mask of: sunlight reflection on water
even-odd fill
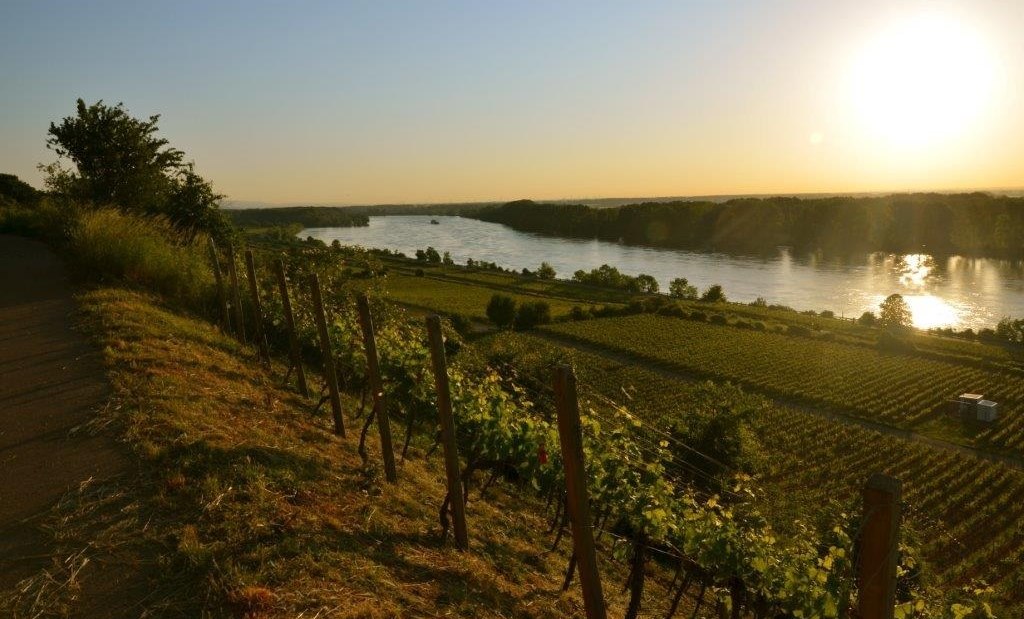
[[[570,277],[574,271],[609,264],[628,274],[648,273],[658,280],[663,292],[674,277],[684,277],[702,290],[713,284],[721,284],[730,300],[748,302],[759,297],[798,309],[833,310],[837,316],[856,317],[868,310],[877,312],[880,301],[893,292],[904,295],[912,311],[915,325],[922,328],[943,326],[980,328],[991,327],[1003,316],[1024,317],[1024,262],[960,257],[937,258],[924,254],[899,255],[876,253],[851,260],[817,255],[795,255],[782,247],[776,256],[741,256],[633,246],[595,240],[558,238],[519,232],[501,225],[457,217],[427,216],[371,217],[369,227],[308,229],[300,233],[329,242],[337,238],[341,243],[398,250],[412,256],[416,249],[432,246],[441,252],[449,251],[456,262],[464,265],[467,258],[482,259],[515,269],[534,269],[543,261],[549,262],[562,277]],[[430,225],[431,218],[442,225]]]

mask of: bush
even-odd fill
[[[703,322],[707,320],[707,316],[704,312],[697,310],[699,311],[694,311],[690,313],[689,317],[691,320]]]
[[[453,328],[462,336],[466,336],[470,334],[472,330],[472,321],[468,315],[455,313],[449,317]]]
[[[722,288],[721,285],[715,284],[708,288],[701,297],[701,301],[708,302],[724,302],[727,300]]]
[[[881,332],[878,337],[876,344],[879,350],[896,353],[913,353],[916,349],[912,342],[894,330],[888,329]]]
[[[424,271],[422,268],[419,268],[415,269],[414,274],[417,277],[424,277],[425,275]]]
[[[789,335],[803,337],[810,337],[812,333],[811,329],[805,326],[801,325],[794,325],[796,324],[786,327],[786,333]]]
[[[709,321],[711,324],[722,325],[728,325],[728,320],[725,315],[716,313],[710,316]]]
[[[819,315],[824,318],[835,318],[835,313],[831,310],[822,310]]]
[[[767,324],[761,321],[756,321],[752,323],[752,328],[757,331],[761,331],[762,332],[767,331]]]
[[[747,329],[753,329],[752,324],[748,321],[744,319],[740,319],[736,321],[733,326],[738,328]]]
[[[180,300],[192,307],[198,307],[208,299],[212,289],[212,274],[205,253],[199,243],[183,241],[182,235],[164,218],[132,215],[113,209],[83,211],[70,235],[67,248],[74,258],[69,262],[78,273],[87,278],[102,281],[114,281],[160,294],[169,300]]]
[[[589,314],[591,313],[579,306],[573,306],[569,313],[570,318],[575,321],[582,321],[592,316]]]
[[[877,317],[873,312],[869,311],[865,311],[857,320],[858,323],[863,326],[875,326],[877,323]]]
[[[529,302],[521,304],[515,316],[514,323],[514,328],[521,331],[531,329],[538,325],[550,323],[551,319],[550,305],[545,301]]]
[[[657,314],[665,316],[684,318],[688,316],[688,313],[679,304],[671,303],[659,308]]]
[[[489,320],[500,328],[506,328],[512,325],[516,317],[516,303],[514,299],[506,295],[498,294],[494,294],[491,298],[486,309],[486,314]]]
[[[768,307],[768,303],[764,297],[757,297],[754,301],[749,303],[750,306],[757,307]]]

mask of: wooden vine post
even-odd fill
[[[328,387],[334,425],[336,434],[342,437],[346,437],[339,389],[333,354],[329,337],[328,325],[323,302],[321,288],[318,276],[314,272],[309,279],[314,307],[313,312],[318,331],[323,365],[324,376]]]
[[[858,581],[859,599],[857,617],[861,619],[892,619],[894,615],[902,489],[900,481],[892,477],[875,473],[867,482],[863,490],[864,506],[864,519],[859,545],[859,558]]]
[[[250,285],[250,295],[254,313],[255,332],[259,354],[262,361],[269,367],[271,360],[267,341],[264,330],[262,305],[256,273],[254,256],[251,249],[246,249],[245,256],[247,275]]]
[[[283,259],[277,259],[275,263],[275,270],[282,302],[285,325],[289,341],[289,352],[292,366],[295,371],[299,391],[303,397],[310,397],[304,371],[299,343],[296,330],[293,310],[291,305]]]
[[[565,475],[567,506],[573,535],[574,549],[587,619],[607,619],[600,576],[597,566],[592,524],[586,480],[580,419],[575,375],[570,367],[562,365],[555,368],[554,385],[560,443]]]
[[[227,250],[228,256],[229,274],[232,288],[231,293],[231,301],[237,338],[245,344],[246,338],[241,303],[241,298],[236,265],[234,249],[232,245],[228,243]]]
[[[221,327],[224,332],[230,332],[231,328],[230,320],[230,316],[223,274],[221,270],[219,257],[215,241],[211,236],[208,240],[208,246],[217,289],[219,308],[221,312]]]
[[[363,335],[364,347],[367,360],[367,369],[374,400],[374,411],[377,421],[384,464],[386,481],[393,483],[397,481],[397,476],[388,411],[387,410],[374,334],[374,329],[367,298],[365,294],[360,293],[357,297],[358,312]]]
[[[444,453],[449,502],[457,548],[464,550],[468,550],[468,536],[465,513],[465,505],[459,467],[459,460],[455,436],[455,432],[442,330],[440,317],[436,315],[426,317],[426,322],[437,395],[438,412]]]

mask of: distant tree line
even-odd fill
[[[957,254],[1015,258],[1024,257],[1024,199],[978,193],[947,194],[921,193],[870,197],[796,198],[744,198],[718,203],[704,201],[650,202],[603,209],[579,205],[538,203],[522,200],[480,210],[464,216],[504,224],[519,230],[570,237],[593,238],[643,245],[712,251],[763,254],[773,252],[779,246],[789,246],[800,252],[820,251],[832,255],[849,255],[877,251],[947,255]]]
[[[326,207],[298,206],[291,207],[254,208],[240,209],[226,209],[222,211],[235,226],[250,228],[268,227],[292,224],[299,224],[306,228],[325,227],[343,227],[366,226],[370,223],[368,216],[354,213],[346,207]]]

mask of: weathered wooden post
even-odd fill
[[[320,283],[318,277],[315,273],[310,276],[310,283],[314,308],[314,316],[318,331],[323,365],[324,376],[328,386],[336,435],[346,437],[342,409],[333,354],[329,337],[328,325],[324,308]]]
[[[901,482],[893,477],[876,473],[868,480],[863,491],[864,503],[864,518],[859,544],[858,588],[859,592],[858,619],[892,619],[894,615],[899,532],[901,515]]]
[[[573,535],[574,549],[581,585],[587,619],[607,619],[600,576],[597,565],[582,446],[582,436],[575,376],[571,368],[562,364],[555,369],[554,386],[560,442],[565,475],[567,502]]]
[[[397,481],[397,474],[394,456],[389,416],[386,406],[386,400],[384,395],[378,355],[375,342],[374,330],[367,297],[361,293],[357,297],[357,305],[363,336],[370,386],[374,400],[374,410],[379,431],[386,480],[393,483]]]
[[[309,393],[302,362],[301,351],[296,330],[294,316],[289,294],[284,264],[283,260],[279,259],[275,261],[275,270],[282,302],[285,324],[289,340],[289,352],[292,365],[295,370],[299,391],[303,397],[309,397]]]
[[[454,531],[457,547],[463,550],[468,549],[468,536],[465,513],[465,507],[455,432],[442,330],[440,317],[436,315],[426,317],[426,324],[437,393],[438,413],[441,430],[441,439],[443,443],[449,502],[453,519]]]
[[[250,284],[250,291],[251,301],[255,314],[254,318],[256,339],[260,357],[267,366],[270,366],[271,359],[267,341],[264,330],[262,306],[256,273],[254,256],[251,249],[246,249],[245,256],[247,274]]]
[[[223,275],[221,270],[219,256],[214,238],[210,237],[208,240],[208,246],[216,283],[218,298],[221,314],[221,327],[224,332],[230,332],[231,328],[227,297]]]
[[[236,266],[235,255],[233,246],[229,243],[227,247],[229,271],[232,289],[231,292],[231,300],[237,338],[244,344],[246,340],[241,303],[241,298]]]

